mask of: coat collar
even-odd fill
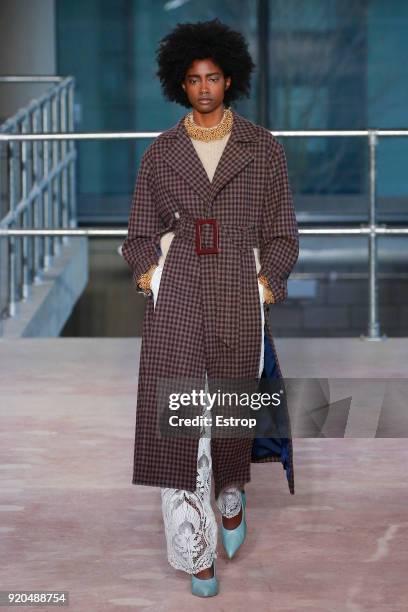
[[[259,138],[259,131],[257,126],[231,109],[233,113],[233,124],[230,136],[217,166],[212,182],[209,179],[203,165],[185,128],[183,122],[186,115],[181,118],[175,126],[161,134],[159,138],[172,139],[164,154],[164,160],[204,199],[207,204],[211,205],[217,194],[225,185],[249,163],[254,160],[254,156],[244,143],[254,141]]]

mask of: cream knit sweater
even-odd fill
[[[214,176],[217,165],[220,159],[231,133],[230,132],[221,139],[217,139],[207,142],[190,138],[198,155],[207,173],[209,180],[212,181]],[[162,235],[160,242],[162,253],[159,259],[159,266],[163,265],[172,240],[174,237],[174,232],[168,232]],[[259,273],[260,267],[259,248],[254,248],[256,267],[257,273]]]

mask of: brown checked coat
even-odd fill
[[[262,323],[254,248],[259,246],[261,268],[258,274],[266,276],[277,304],[287,298],[287,279],[298,258],[299,249],[298,230],[288,178],[284,148],[268,130],[255,124],[233,111],[233,128],[211,182],[183,125],[184,116],[171,128],[161,133],[144,153],[136,182],[126,238],[122,246],[122,255],[132,269],[135,281],[159,260],[160,253],[160,236],[169,231],[176,232],[165,259],[155,309],[152,292],[145,293],[147,301],[143,326],[136,417],[133,483],[194,491],[196,487],[198,438],[178,439],[158,434],[155,390],[158,377],[199,377],[232,378],[257,378],[262,336]],[[293,452],[291,437],[283,439],[258,440],[230,438],[211,439],[211,449],[216,497],[227,484],[249,482],[251,462],[280,461],[285,468],[290,492],[294,494]],[[195,240],[195,219],[215,218],[218,225],[219,253],[197,255]],[[265,367],[263,376],[282,377],[272,335],[269,313],[275,305],[264,303],[265,321]],[[213,247],[213,227],[207,224],[201,227],[201,248]]]

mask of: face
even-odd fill
[[[183,81],[182,86],[193,108],[197,111],[204,114],[211,112],[222,104],[226,90],[230,87],[231,81],[231,77],[225,77],[220,67],[210,59],[200,59],[194,61],[189,68]]]

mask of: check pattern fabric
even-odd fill
[[[258,376],[263,323],[259,306],[259,286],[253,247],[258,246],[260,250],[261,274],[267,278],[276,302],[283,302],[287,296],[287,280],[297,260],[299,251],[298,232],[283,147],[268,130],[255,124],[233,111],[234,119],[232,131],[211,182],[183,125],[183,117],[171,128],[161,133],[143,154],[134,189],[127,236],[122,246],[122,254],[131,269],[136,288],[147,298],[143,324],[136,414],[133,483],[195,491],[198,438],[179,439],[161,435],[158,425],[157,404],[157,385],[161,380],[189,378],[204,382],[206,371],[210,380],[220,378],[254,378]],[[230,483],[250,481],[252,439],[214,438],[210,441],[216,497]],[[215,218],[220,228],[220,254],[197,255],[190,231],[185,231],[197,218]],[[137,287],[137,280],[160,259],[160,236],[167,231],[175,232],[161,272],[160,290],[154,307],[152,291]],[[265,332],[273,349],[279,374],[282,375],[268,320],[269,310],[273,305],[264,302]],[[212,228],[205,224],[202,228],[202,247],[212,247]],[[280,461],[279,456],[270,455],[267,461]],[[187,280],[190,291],[185,291]]]

